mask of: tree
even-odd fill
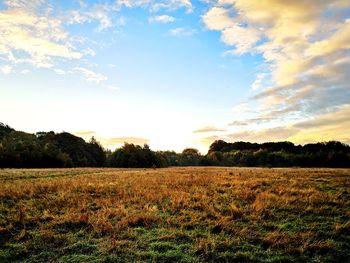
[[[193,148],[188,148],[184,149],[181,155],[181,165],[186,166],[198,166],[201,158],[201,156],[198,150]]]
[[[164,164],[164,159],[162,160],[159,155],[149,149],[148,144],[143,147],[133,144],[126,143],[120,148],[115,150],[109,157],[107,161],[108,166],[115,167],[130,167],[139,168],[162,167]]]

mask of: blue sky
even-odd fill
[[[349,13],[350,5],[347,1],[290,1],[268,0],[261,1],[245,0],[194,1],[186,0],[158,1],[152,0],[78,1],[8,0],[0,2],[0,120],[17,129],[31,132],[53,130],[57,132],[67,131],[88,139],[95,135],[105,147],[114,149],[125,141],[141,144],[148,143],[155,150],[170,149],[180,151],[186,147],[195,147],[205,152],[209,144],[216,139],[231,141],[271,141],[290,140],[297,143],[303,143],[336,139],[350,143],[349,67],[350,19]]]

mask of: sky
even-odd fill
[[[346,0],[196,0],[106,0],[94,1],[72,0],[0,0],[0,121],[16,129],[34,133],[40,131],[70,132],[87,140],[93,136],[107,148],[114,149],[126,142],[142,145],[147,142],[153,150],[174,150],[179,152],[188,147],[194,147],[205,153],[213,140],[262,142],[287,140],[298,144],[334,140],[350,143],[350,1]]]

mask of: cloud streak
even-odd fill
[[[187,12],[187,13],[191,13],[193,10],[193,6],[190,0],[117,0],[115,6],[115,10],[119,10],[123,7],[133,8],[134,7],[145,7],[149,9],[149,11],[153,12],[157,12],[161,10],[167,10],[171,11],[173,10],[177,10],[181,8],[185,8]]]
[[[226,130],[226,129],[214,127],[215,126],[207,126],[202,128],[192,131],[194,132],[192,133],[203,133],[218,132],[225,132]]]
[[[97,73],[93,71],[86,68],[80,67],[76,67],[74,68],[77,72],[81,73],[86,81],[91,82],[98,84],[103,81],[107,80],[107,77],[100,73]]]
[[[182,27],[178,27],[169,30],[168,35],[174,37],[189,37],[196,33],[196,30],[190,28]]]
[[[176,20],[173,16],[165,15],[161,15],[157,16],[153,16],[148,19],[149,23],[161,23],[165,24],[174,22]]]

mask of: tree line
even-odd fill
[[[132,167],[139,168],[179,166],[236,166],[259,167],[350,167],[350,146],[337,141],[300,145],[295,145],[290,142],[278,142],[260,143],[238,142],[230,143],[220,140],[212,143],[207,154],[203,155],[196,149],[188,148],[179,153],[172,151],[152,151],[148,145],[141,146],[127,143],[113,151],[104,149],[94,137],[88,142],[81,138],[66,132],[59,133],[51,132],[38,132],[34,134],[17,131],[7,125],[0,123],[0,167],[29,168],[64,167]]]
[[[318,143],[313,143],[302,145],[295,145],[290,142],[276,142],[260,143],[240,142],[228,143],[222,140],[218,140],[212,143],[206,156],[210,160],[212,165],[235,166],[262,167],[340,167],[350,167],[350,146],[346,144],[337,141],[333,141]]]

